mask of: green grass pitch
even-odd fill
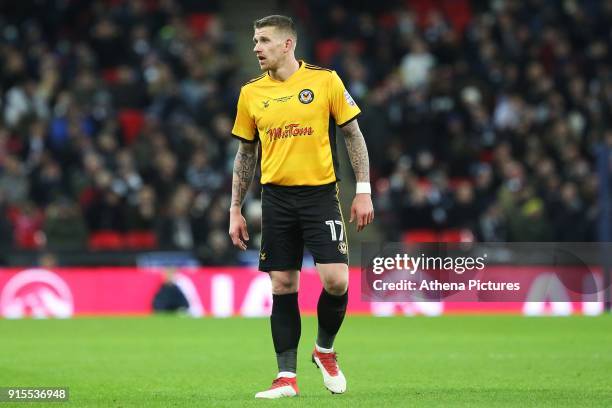
[[[298,367],[299,398],[274,401],[253,400],[254,393],[268,387],[276,371],[268,319],[193,319],[174,316],[141,318],[80,318],[69,320],[0,320],[0,386],[69,386],[71,401],[50,406],[151,407],[245,407],[257,406],[354,407],[477,407],[504,406],[511,407],[612,406],[612,317],[530,318],[515,316],[449,316],[433,318],[392,318],[348,317],[336,343],[341,366],[348,379],[348,392],[343,395],[332,395],[323,388],[320,375],[309,359],[314,340],[316,319],[304,316]],[[51,405],[38,403],[0,404],[0,408]]]

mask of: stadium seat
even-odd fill
[[[413,230],[408,230],[403,234],[402,241],[406,243],[415,243],[438,242],[438,235],[435,230],[427,229],[415,229]]]
[[[462,243],[467,243],[474,242],[474,236],[472,232],[468,229],[450,229],[444,230],[439,234],[439,242]]]
[[[456,32],[463,33],[470,22],[472,18],[472,12],[469,0],[443,0],[441,6],[445,16],[449,19]]]
[[[152,249],[157,248],[158,244],[157,238],[154,232],[150,231],[132,231],[124,234],[124,242],[127,248],[134,249]]]
[[[119,232],[113,231],[99,231],[91,234],[89,238],[89,248],[92,250],[113,250],[122,249],[124,246],[124,241],[122,236]]]
[[[144,115],[142,111],[135,109],[124,109],[119,112],[119,121],[121,126],[122,132],[124,138],[124,142],[128,145],[132,143],[133,141],[139,134],[144,122]]]
[[[319,63],[326,66],[331,64],[334,57],[340,52],[342,45],[340,41],[333,39],[329,40],[323,40],[318,42],[316,46],[316,56]]]
[[[198,38],[203,36],[206,32],[212,19],[212,15],[204,13],[194,13],[189,15],[186,20],[191,32],[194,36]]]

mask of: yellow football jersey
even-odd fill
[[[312,186],[328,184],[339,180],[335,132],[336,124],[343,126],[355,118],[360,112],[359,108],[346,90],[341,80],[335,71],[322,68],[300,61],[300,68],[285,81],[278,81],[271,78],[268,73],[252,80],[242,87],[237,106],[237,113],[232,133],[236,137],[243,141],[250,142],[260,141],[262,149],[261,168],[261,183],[288,186]]]

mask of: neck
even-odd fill
[[[300,66],[298,61],[294,57],[288,59],[288,61],[284,63],[280,66],[274,70],[268,70],[269,74],[274,80],[283,81],[287,80],[290,76],[298,70]]]

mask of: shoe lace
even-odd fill
[[[333,352],[334,353],[319,353],[318,356],[319,359],[326,370],[332,377],[338,374],[337,357],[337,353]]]

